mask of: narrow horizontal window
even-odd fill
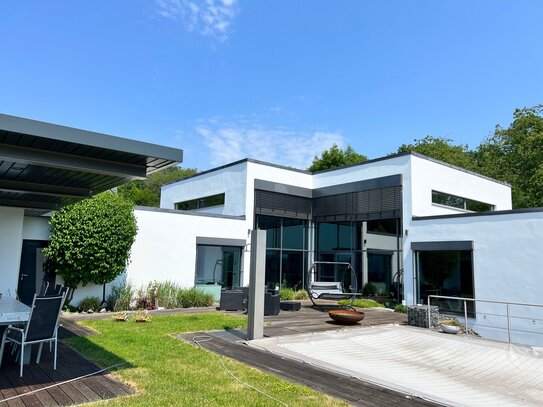
[[[175,204],[176,209],[181,210],[189,210],[200,209],[208,207],[219,206],[224,205],[225,201],[225,195],[223,192],[222,194],[218,194],[210,196],[199,198],[181,202]]]
[[[478,212],[483,212],[494,211],[494,205],[474,200],[453,195],[441,192],[436,191],[432,191],[432,201],[433,203],[451,207],[469,211]]]

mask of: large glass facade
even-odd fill
[[[400,240],[401,234],[400,219],[393,218],[364,221],[340,222],[316,222],[316,260],[326,262],[349,262],[355,271],[356,281],[355,285],[351,273],[345,273],[345,265],[319,265],[317,276],[319,281],[341,281],[344,287],[351,291],[362,292],[365,285],[369,283],[374,287],[377,294],[395,297],[400,290],[401,278],[401,247]]]
[[[304,220],[257,215],[256,220],[256,229],[266,230],[266,243],[267,247],[266,256],[266,284],[270,287],[291,288],[297,290],[305,288],[305,276],[307,269],[307,257],[308,222]]]

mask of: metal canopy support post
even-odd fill
[[[249,288],[248,317],[247,340],[259,339],[263,337],[264,315],[265,260],[266,258],[266,231],[262,230],[251,230],[251,237],[250,277]]]

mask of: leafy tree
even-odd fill
[[[134,241],[137,231],[136,221],[133,212],[133,204],[121,196],[110,192],[105,192],[94,197],[63,208],[52,215],[50,222],[51,227],[50,244],[44,251],[50,266],[58,275],[62,277],[66,285],[71,288],[72,297],[74,289],[80,284],[85,285],[89,283],[104,284],[111,281],[124,271],[129,260],[130,249]]]
[[[323,151],[320,157],[315,156],[310,167],[308,169],[309,171],[314,172],[334,168],[351,165],[363,162],[368,159],[365,155],[359,154],[349,145],[346,149],[342,149],[337,146],[337,144],[332,144],[334,145],[327,150]]]
[[[421,139],[416,139],[413,144],[403,144],[398,149],[398,153],[410,151],[414,151],[432,158],[463,168],[475,171],[478,170],[476,161],[473,156],[473,152],[470,151],[467,145],[454,145],[452,140],[428,135]]]
[[[543,104],[533,107],[514,110],[514,121],[506,129],[497,125],[494,134],[486,139],[478,148],[475,155],[481,172],[486,175],[508,182],[512,187],[513,206],[517,208],[534,207],[543,207]]]
[[[160,191],[162,185],[182,179],[197,173],[196,169],[184,169],[177,167],[172,167],[170,168],[156,172],[150,175],[144,180],[133,181],[118,187],[117,192],[127,199],[131,201],[136,205],[158,207],[160,206]]]

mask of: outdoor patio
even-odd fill
[[[81,404],[133,394],[133,390],[110,375],[107,371],[87,377],[83,377],[100,370],[100,368],[83,357],[78,353],[59,341],[57,370],[53,370],[52,354],[44,349],[40,363],[36,365],[34,360],[24,367],[24,373],[22,378],[19,377],[19,365],[6,351],[0,372],[0,405],[5,406],[23,407],[28,406],[64,406]],[[72,335],[69,331],[64,330],[63,336]],[[84,331],[79,327],[80,334]]]

